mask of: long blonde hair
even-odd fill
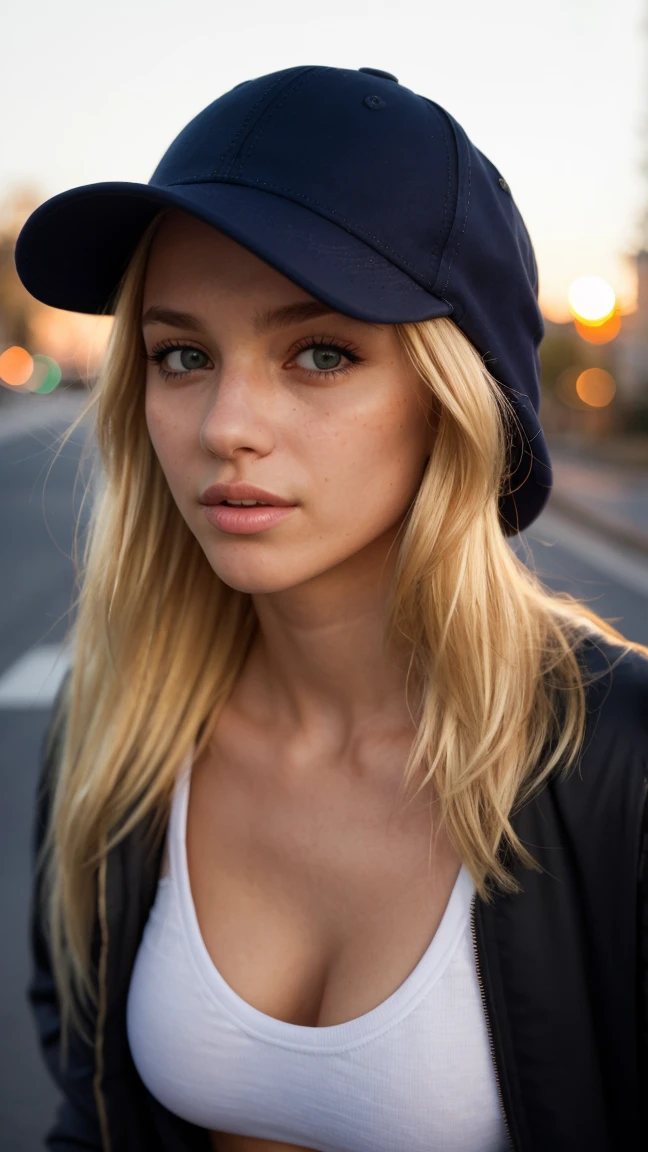
[[[177,771],[194,741],[200,757],[243,666],[258,624],[250,595],[230,588],[217,577],[174,502],[149,438],[144,415],[144,352],[140,324],[146,260],[164,209],[146,229],[122,280],[109,344],[99,379],[62,443],[88,414],[94,413],[104,480],[95,498],[82,562],[74,551],[79,591],[73,628],[74,657],[65,699],[65,719],[41,861],[44,870],[43,907],[65,1035],[69,1022],[82,1030],[82,1008],[97,997],[91,966],[91,938],[97,903],[97,876],[108,852],[142,820],[161,838]],[[575,647],[587,633],[636,649],[592,611],[569,596],[550,593],[509,547],[498,518],[498,498],[506,483],[506,436],[513,412],[475,349],[451,320],[445,318],[398,326],[399,339],[427,388],[439,424],[433,453],[402,530],[385,622],[385,639],[406,639],[420,692],[416,702],[417,730],[403,777],[404,790],[433,783],[439,816],[484,900],[490,899],[487,880],[510,892],[519,888],[498,857],[503,841],[528,868],[540,869],[514,833],[509,817],[559,766],[567,772],[576,759],[584,731],[585,694]]]

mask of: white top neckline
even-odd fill
[[[370,1011],[342,1024],[319,1027],[298,1025],[279,1020],[254,1007],[237,994],[222,976],[212,961],[201,933],[191,891],[186,854],[186,827],[193,752],[178,774],[169,823],[169,849],[170,871],[159,883],[176,882],[181,915],[186,935],[187,948],[205,993],[247,1033],[271,1044],[300,1051],[333,1053],[345,1051],[372,1040],[408,1015],[443,975],[465,932],[474,890],[474,883],[470,874],[462,864],[440,923],[424,954],[404,981],[387,999]]]

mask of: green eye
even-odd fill
[[[189,347],[184,348],[176,348],[171,352],[167,352],[165,359],[167,360],[168,367],[171,372],[176,372],[189,371],[202,368],[206,365],[201,360],[205,361],[208,359],[202,351]],[[177,360],[173,363],[173,357]]]
[[[146,359],[157,366],[160,375],[167,379],[187,375],[194,370],[200,370],[206,367],[205,363],[196,363],[196,358],[209,362],[209,357],[201,350],[189,345],[164,343],[156,348]],[[169,361],[175,356],[176,362],[167,369],[164,365],[164,361]]]
[[[296,362],[306,369],[321,372],[336,370],[341,366],[344,354],[338,349],[332,346],[322,345],[315,345],[301,351],[296,358]]]

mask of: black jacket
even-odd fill
[[[540,794],[511,819],[518,835],[544,870],[541,874],[515,866],[525,891],[515,896],[497,895],[491,905],[475,900],[473,922],[477,966],[492,1040],[493,1055],[512,1147],[519,1152],[647,1152],[648,1132],[648,660],[630,652],[610,671],[621,649],[587,641],[580,650],[587,669],[604,674],[587,689],[588,726],[579,762],[563,782],[553,775]],[[143,826],[138,826],[109,856],[99,877],[93,960],[99,973],[99,1005],[90,1023],[95,1040],[91,1048],[74,1035],[68,1069],[59,1069],[59,1016],[48,951],[37,909],[37,885],[32,906],[33,972],[28,991],[46,1060],[65,1097],[45,1143],[61,1152],[83,1149],[125,1152],[210,1152],[207,1132],[176,1117],[154,1099],[140,1080],[131,1058],[126,1034],[125,1011],[130,975],[157,884],[162,848],[152,857],[145,847]],[[44,757],[36,821],[36,846],[42,838],[57,741]]]

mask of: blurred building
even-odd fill
[[[633,406],[648,407],[648,251],[640,250],[635,257],[637,277],[637,310],[625,315],[622,320],[621,330],[614,343],[616,377],[620,400]]]

